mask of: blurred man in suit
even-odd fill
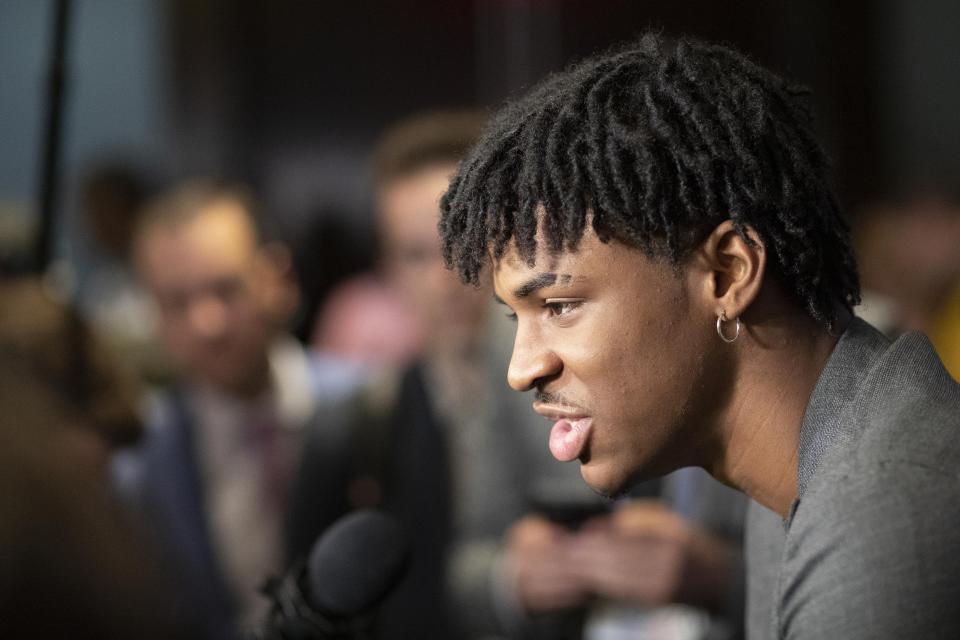
[[[283,329],[296,304],[296,290],[289,273],[289,256],[281,245],[264,241],[251,198],[244,190],[208,181],[188,182],[161,196],[145,210],[135,238],[135,259],[142,278],[158,307],[160,337],[179,373],[176,386],[151,398],[146,442],[117,463],[121,484],[145,510],[183,578],[184,605],[206,623],[211,638],[231,637],[238,625],[259,619],[266,601],[257,592],[266,577],[280,573],[293,558],[306,552],[318,533],[347,507],[329,501],[329,511],[311,503],[322,492],[341,497],[344,442],[340,434],[321,425],[321,400],[342,389],[325,387],[321,370]],[[315,469],[311,477],[316,484],[305,486],[300,472],[305,466]]]

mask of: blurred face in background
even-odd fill
[[[258,247],[256,231],[250,218],[239,203],[223,200],[210,205],[196,216],[169,224],[158,222],[144,229],[137,245],[137,262],[144,280],[159,308],[161,337],[169,354],[183,375],[235,395],[252,395],[263,389],[269,379],[268,348],[290,308],[289,283],[285,283],[280,266],[270,253]]]
[[[381,186],[378,196],[378,214],[384,253],[384,267],[387,275],[416,310],[423,321],[428,350],[451,351],[469,349],[476,341],[484,327],[485,316],[491,296],[489,287],[476,288],[462,284],[456,274],[445,268],[441,256],[438,230],[439,202],[456,167],[452,162],[427,166],[407,175],[393,179]]]

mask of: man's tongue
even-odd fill
[[[549,447],[554,457],[560,461],[565,462],[577,459],[581,454],[584,448],[589,434],[591,421],[588,417],[574,420],[568,420],[562,419],[556,422],[550,432]]]

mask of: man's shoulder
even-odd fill
[[[953,507],[960,503],[960,468],[950,468],[946,461],[923,457],[900,456],[884,448],[881,455],[864,456],[862,452],[846,463],[833,465],[818,476],[798,503],[790,522],[788,538],[792,538],[795,545],[807,542],[812,538],[824,539],[837,536],[839,530],[892,527],[901,529],[921,527],[945,529],[960,545],[960,510]]]
[[[786,537],[779,580],[779,622],[788,637],[827,637],[872,638],[917,637],[945,638],[960,636],[960,615],[954,604],[960,601],[960,517],[960,457],[958,451],[956,418],[944,414],[939,404],[933,410],[917,396],[907,402],[877,403],[879,414],[852,449],[842,448],[827,458],[795,508]]]
[[[144,428],[141,438],[135,443],[119,450],[114,457],[123,460],[137,460],[142,462],[158,453],[176,446],[192,427],[192,421],[180,388],[152,388],[145,393],[141,405],[141,412]]]
[[[842,442],[825,455],[790,517],[779,578],[777,614],[781,631],[788,637],[875,637],[957,637],[960,633],[960,612],[954,604],[960,600],[960,553],[960,465],[960,386],[946,373],[927,339],[919,334],[908,334],[887,347],[865,376],[854,401],[843,410],[842,421],[854,424],[856,437]]]
[[[786,538],[780,577],[780,622],[783,629],[823,630],[827,636],[801,635],[796,637],[959,637],[960,623],[955,603],[960,601],[960,553],[960,509],[960,476],[957,471],[950,473],[938,465],[921,464],[915,460],[879,459],[833,469],[812,486],[796,508]]]
[[[792,515],[784,544],[779,576],[777,618],[781,632],[789,638],[841,637],[850,638],[898,638],[905,637],[960,638],[960,615],[954,603],[960,602],[960,553],[960,509],[960,473],[947,471],[940,465],[887,455],[857,459],[830,467],[813,482]]]
[[[148,391],[145,395],[142,406],[144,429],[141,439],[136,443],[118,450],[111,457],[111,475],[113,485],[123,498],[132,503],[142,502],[147,494],[156,490],[158,486],[170,484],[170,479],[189,463],[189,441],[192,422],[186,409],[181,390],[170,388],[161,389],[156,388]]]
[[[836,524],[840,529],[903,523],[944,527],[948,519],[934,509],[937,505],[960,504],[960,387],[944,369],[928,340],[920,334],[907,334],[889,346],[865,378],[855,401],[843,411],[842,420],[857,423],[857,437],[841,443],[825,455],[802,496],[790,529],[795,545],[806,535],[827,534],[831,517],[844,522]],[[951,509],[959,518],[960,510]],[[960,543],[959,527],[955,536]]]
[[[960,465],[960,386],[946,371],[928,339],[920,333],[912,333],[901,337],[884,353],[865,380],[857,402],[847,413],[845,419],[862,422],[862,436],[853,445],[853,449],[835,457],[835,464],[850,467],[850,472],[874,473],[879,465],[897,469],[899,473],[909,474],[925,469],[956,477]]]

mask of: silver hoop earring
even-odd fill
[[[738,316],[735,320],[735,333],[733,337],[729,338],[723,334],[722,322],[727,320],[725,311],[722,311],[720,315],[717,316],[716,329],[719,336],[725,343],[733,343],[738,339],[741,329],[741,323]]]

